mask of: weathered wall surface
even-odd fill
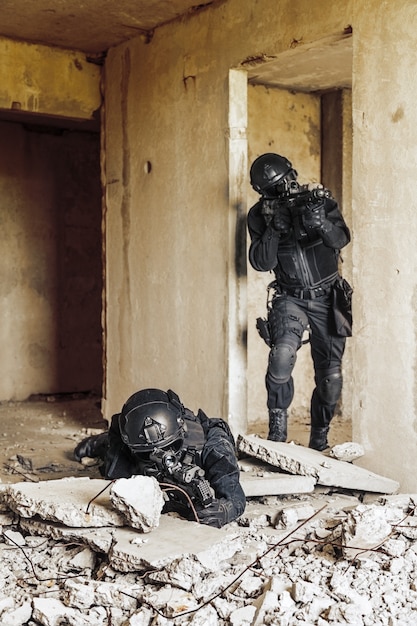
[[[353,164],[352,180],[354,249],[353,266],[355,285],[355,313],[356,323],[354,349],[354,438],[364,444],[366,451],[364,465],[400,480],[402,490],[415,490],[417,430],[416,335],[417,328],[416,305],[416,251],[417,229],[415,187],[414,183],[417,158],[416,82],[414,76],[417,57],[415,26],[417,19],[417,4],[411,0],[395,3],[381,3],[374,0],[366,4],[354,2],[354,15]]]
[[[260,4],[232,0],[201,13],[190,20],[171,24],[157,30],[151,42],[147,44],[139,38],[110,51],[106,61],[106,124],[105,128],[107,205],[107,369],[106,414],[119,409],[127,394],[147,385],[174,388],[191,408],[201,406],[213,415],[228,416],[229,352],[228,230],[229,211],[228,196],[228,72],[249,58],[276,55],[298,42],[313,41],[333,33],[342,33],[351,20],[351,3],[298,1],[296,11],[293,2],[264,2]],[[245,342],[247,329],[242,327],[240,341]],[[239,247],[235,258],[240,258],[242,251]]]
[[[99,141],[94,133],[65,133],[37,131],[36,127],[8,122],[0,122],[2,145],[0,152],[0,326],[0,400],[22,400],[33,394],[71,392],[93,390],[100,393],[102,377],[102,333],[100,316],[102,280],[101,269],[101,216],[99,164]]]
[[[101,105],[100,82],[101,67],[87,62],[84,54],[78,52],[61,50],[46,46],[22,43],[0,37],[0,56],[2,60],[0,67],[0,109],[17,112],[21,111],[87,121],[94,119]]]

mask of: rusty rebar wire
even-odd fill
[[[111,480],[108,484],[93,497],[88,503],[86,509],[85,514],[89,514],[89,508],[92,503],[103,493],[111,486],[111,484],[115,482],[115,480]]]
[[[11,543],[20,550],[29,564],[34,578],[39,582],[58,581],[66,580],[72,578],[76,578],[81,577],[86,575],[79,574],[60,576],[50,576],[46,578],[42,578],[36,573],[34,565],[32,561],[23,548],[23,547],[16,542],[9,536],[2,532],[1,533],[3,538]]]
[[[6,463],[2,464],[5,468],[5,469],[9,470],[13,473],[20,475],[27,479],[28,479],[28,481],[36,483],[40,482],[38,476],[37,479],[38,480],[31,478],[29,474],[19,470],[16,468]]]
[[[183,489],[177,485],[176,485],[169,483],[160,482],[159,484],[165,488],[165,491],[178,491],[182,493],[186,498],[192,511],[194,516],[197,523],[200,523],[197,512],[194,506],[191,498],[187,492]]]

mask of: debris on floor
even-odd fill
[[[184,520],[173,514],[162,514],[159,486],[142,477],[112,481],[84,477],[2,484],[0,490],[0,626],[186,626],[340,626],[346,623],[355,626],[408,626],[417,622],[417,494],[396,494],[396,483],[339,459],[292,444],[279,444],[250,436],[239,439],[241,474],[248,502],[241,519],[219,529]]]

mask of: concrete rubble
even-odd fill
[[[243,478],[264,480],[266,493],[262,494],[257,480],[257,495],[249,496],[245,512],[240,519],[219,530],[182,519],[174,514],[161,514],[160,486],[135,478],[112,482],[81,478],[2,485],[0,491],[0,626],[183,626],[339,626],[345,624],[356,626],[407,626],[417,623],[417,494],[393,494],[394,482],[362,471],[360,479],[355,473],[352,488],[320,484],[322,462],[354,466],[319,453],[301,458],[292,444],[273,445],[261,439],[256,446],[248,436],[251,458],[241,458]],[[299,492],[270,495],[279,489],[279,479],[289,476],[290,455],[298,472],[303,472]],[[340,482],[340,469],[330,464],[336,483]],[[270,460],[283,465],[285,457],[286,470],[270,465]],[[385,487],[385,491],[375,492],[375,486]],[[370,489],[359,489],[368,481]],[[329,470],[324,478],[330,482]]]
[[[378,475],[347,462],[338,460],[309,448],[300,445],[269,441],[254,435],[245,436],[239,435],[237,441],[238,452],[252,456],[290,473],[314,478],[315,484],[382,493],[395,493],[399,488],[399,482]]]

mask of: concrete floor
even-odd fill
[[[292,441],[297,444],[308,446],[310,431],[310,425],[309,416],[301,415],[292,413],[290,408],[288,420],[288,442]],[[340,416],[335,416],[332,422],[328,439],[330,446],[332,446],[352,440],[352,429],[351,420]],[[263,437],[267,437],[268,429],[267,416],[267,412],[265,409],[265,419],[252,422],[249,425],[247,434],[257,434]]]
[[[82,476],[99,477],[98,467],[86,467],[74,460],[73,451],[76,444],[85,437],[107,429],[107,422],[103,419],[100,408],[100,398],[81,394],[60,396],[43,396],[24,402],[5,402],[0,404],[0,481],[4,483],[13,483],[27,480],[36,481],[61,478],[67,476]],[[309,431],[309,419],[290,415],[289,421],[288,440],[303,445],[308,445]],[[329,439],[331,445],[351,440],[351,422],[336,416],[333,421]],[[257,434],[266,437],[267,431],[266,420],[250,424],[248,434]]]
[[[67,476],[92,476],[94,469],[84,467],[73,459],[73,450],[77,442],[84,437],[107,428],[107,423],[102,417],[99,398],[80,394],[59,396],[44,396],[25,402],[8,402],[0,403],[0,481],[4,483],[12,483],[28,480],[36,481],[61,478]]]

